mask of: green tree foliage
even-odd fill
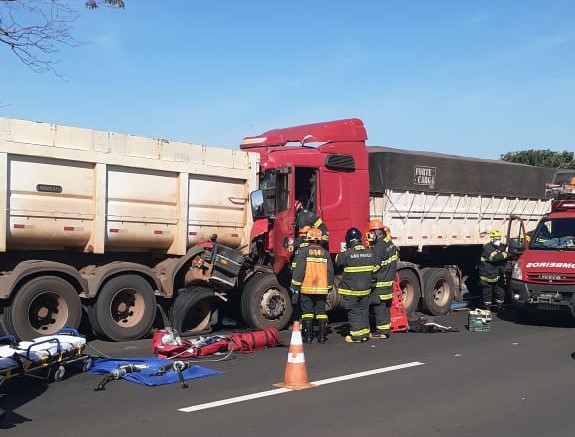
[[[73,23],[78,18],[78,13],[70,3],[76,4],[72,1],[58,0],[0,0],[0,45],[3,45],[13,52],[22,62],[33,70],[39,72],[51,71],[58,74],[54,67],[54,54],[58,52],[58,46],[63,45],[74,46],[78,45],[71,32]],[[86,0],[83,5],[88,9],[92,10],[104,6],[123,9],[125,5],[124,0]]]
[[[531,149],[522,151],[506,153],[500,156],[501,160],[509,162],[525,164],[541,167],[554,168],[575,169],[575,156],[574,152],[565,151],[561,152],[552,151],[548,149],[542,150],[537,150]]]
[[[122,10],[125,6],[125,2],[121,0],[105,0],[101,1],[95,0],[90,0],[85,2],[85,4],[86,8],[90,9],[94,9],[98,8],[101,4],[105,4],[114,7],[122,8]]]

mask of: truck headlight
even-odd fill
[[[512,269],[512,279],[518,280],[522,280],[523,279],[523,275],[521,267],[519,263],[520,262],[515,262]]]

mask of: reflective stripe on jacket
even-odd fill
[[[387,300],[393,298],[393,293],[389,290],[392,288],[395,278],[397,270],[397,262],[399,258],[396,248],[388,235],[384,238],[379,238],[377,239],[373,248],[374,254],[375,291],[375,293],[380,294],[382,300]]]
[[[294,259],[294,266],[291,284],[292,287],[304,294],[327,294],[332,289],[334,272],[333,265],[330,254],[324,248],[319,245],[313,243],[304,247],[300,247]]]
[[[338,287],[338,293],[342,295],[355,296],[366,296],[370,294],[373,281],[373,252],[371,248],[365,248],[359,245],[338,254],[335,261],[337,266],[343,267],[343,274]]]
[[[508,258],[507,252],[503,250],[503,247],[499,247],[488,241],[483,247],[479,267],[479,273],[480,279],[486,282],[497,282],[500,278],[500,271],[504,268]]]

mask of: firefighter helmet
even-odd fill
[[[501,239],[502,235],[500,231],[496,230],[492,230],[489,234],[489,237],[492,239],[498,238]]]
[[[298,231],[298,237],[300,237],[305,238],[308,232],[312,227],[308,225],[301,227]]]
[[[359,229],[352,227],[346,232],[345,237],[346,247],[351,248],[357,245],[361,244],[362,235]]]
[[[303,208],[301,201],[297,200],[296,200],[294,204],[294,211],[297,212]]]
[[[372,219],[374,220],[370,220],[368,230],[370,231],[377,230],[381,230],[385,228],[381,220],[377,219]]]
[[[307,241],[311,241],[320,242],[322,239],[322,233],[320,229],[316,228],[312,228],[307,231],[307,233],[305,238]]]

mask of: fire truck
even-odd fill
[[[550,211],[542,217],[534,230],[528,231],[521,218],[513,217],[509,223],[508,234],[509,250],[512,261],[508,290],[513,301],[519,308],[521,319],[527,321],[539,316],[552,313],[563,314],[575,318],[575,170],[559,170],[555,175],[552,183],[546,185],[546,191],[552,199]]]

